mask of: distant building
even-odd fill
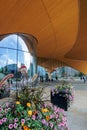
[[[79,74],[79,71],[76,70],[70,67],[65,67],[65,72],[67,75],[68,76],[74,76]]]
[[[12,73],[15,74],[18,70],[17,64],[8,64],[10,65],[7,65],[1,69],[4,69],[2,70],[8,73]]]

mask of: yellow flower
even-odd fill
[[[32,105],[29,103],[27,103],[27,106],[30,107]]]
[[[16,104],[19,105],[21,103],[18,101],[16,101]]]
[[[42,107],[42,112],[44,113],[45,112],[49,112],[49,110],[47,108],[43,109]]]
[[[21,123],[21,126],[24,126],[24,123]]]
[[[30,109],[28,112],[28,115],[32,116],[30,115],[32,115],[32,111]]]
[[[50,117],[48,116],[46,116],[46,120],[49,121],[50,119]]]

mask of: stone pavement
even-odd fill
[[[77,84],[79,85],[75,84],[74,83],[75,93],[75,98],[73,103],[69,110],[66,112],[67,117],[70,130],[87,130],[87,84]]]

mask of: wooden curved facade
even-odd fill
[[[42,58],[57,60],[62,62],[86,74],[87,74],[87,23],[87,0],[12,0],[1,0],[0,3],[0,30],[1,40],[3,34],[16,33],[32,34],[38,41],[37,50],[37,54],[38,58]]]

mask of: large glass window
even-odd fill
[[[29,49],[23,39],[17,35],[9,35],[9,36],[4,38],[4,39],[0,41],[0,82],[3,78],[4,77],[9,74],[13,74],[14,76],[14,78],[12,78],[13,83],[14,82],[18,80],[21,81],[22,76],[21,75],[23,75],[21,71],[20,71],[20,69],[23,65],[23,67],[25,66],[27,74],[27,75],[30,79],[36,72],[36,59],[35,55],[32,55],[29,51]],[[21,74],[19,73],[21,72]]]

